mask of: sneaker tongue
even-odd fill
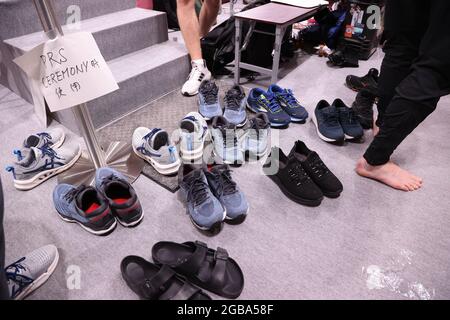
[[[18,162],[18,164],[24,167],[27,167],[31,165],[35,160],[36,159],[40,159],[38,158],[42,157],[42,152],[40,149],[33,147],[29,149],[31,150],[30,151],[25,158]]]

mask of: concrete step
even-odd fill
[[[136,110],[150,102],[177,88],[180,88],[184,82],[190,70],[189,58],[184,45],[171,41],[167,41],[118,58],[113,60],[108,63],[118,84],[120,89],[115,92],[99,98],[88,103],[89,108],[93,122],[97,129]],[[76,123],[70,110],[57,113],[56,119],[69,128],[77,132]]]
[[[80,30],[72,30],[67,26],[63,26],[63,30],[65,34],[82,31],[91,32],[94,36],[101,51],[106,60],[111,60],[121,56],[168,40],[167,27],[167,21],[165,13],[149,10],[137,8],[133,8],[100,16],[82,21],[80,26]],[[7,47],[11,51],[13,56],[19,56],[35,47],[46,40],[45,33],[41,31],[9,39],[4,41]]]
[[[14,0],[1,0],[0,5],[1,18],[0,21],[0,39],[7,39],[35,32],[42,30],[41,25],[32,1]],[[64,25],[68,19],[72,16],[72,12],[68,10],[72,5],[80,7],[81,19],[84,20],[103,15],[136,7],[136,0],[54,0],[55,10],[61,24]]]

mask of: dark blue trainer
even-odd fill
[[[294,95],[291,89],[284,89],[274,84],[269,87],[268,92],[273,94],[277,100],[279,104],[287,114],[289,114],[292,122],[300,123],[304,123],[307,119],[309,115],[305,108],[301,105]]]
[[[259,88],[256,88],[251,90],[247,99],[247,108],[253,112],[257,113],[260,112],[266,112],[270,123],[272,127],[287,127],[291,121],[290,115],[285,112],[281,107],[276,99],[274,95]]]
[[[323,140],[327,142],[341,142],[345,140],[345,135],[342,127],[339,121],[339,113],[335,106],[331,106],[327,101],[323,100],[318,103],[313,116],[313,122],[315,123],[319,137]]]

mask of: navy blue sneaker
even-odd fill
[[[303,107],[295,97],[291,89],[284,89],[274,84],[269,87],[268,92],[273,94],[277,100],[280,105],[286,113],[290,115],[292,122],[299,123],[305,123],[309,115],[305,108]]]
[[[117,224],[116,220],[111,212],[108,202],[105,197],[98,192],[95,188],[82,185],[77,187],[67,184],[58,184],[54,190],[53,195],[53,199],[55,207],[60,216],[64,221],[76,223],[89,232],[96,235],[104,235],[111,232],[115,228]]]
[[[101,168],[96,171],[95,181],[96,187],[108,201],[113,215],[116,217],[120,224],[126,227],[132,227],[138,225],[142,220],[144,216],[143,210],[134,188],[131,185],[121,173],[109,168]]]
[[[251,90],[247,99],[247,108],[253,112],[257,113],[259,112],[263,112],[267,113],[269,121],[272,127],[288,127],[290,122],[291,122],[291,118],[281,107],[273,94],[267,92],[259,88],[256,88]]]
[[[323,100],[318,103],[316,108],[312,119],[316,126],[319,137],[323,140],[327,142],[343,142],[345,139],[345,134],[341,125],[339,121],[339,113],[335,106],[331,106],[327,101]]]
[[[338,110],[339,114],[339,121],[342,127],[345,134],[345,138],[349,140],[359,139],[363,137],[364,134],[364,130],[359,121],[358,117],[354,111],[350,108],[340,99],[336,99],[333,103],[333,106]]]

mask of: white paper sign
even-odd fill
[[[84,32],[70,34],[48,41],[40,45],[13,61],[26,72],[35,86],[39,87],[49,107],[52,112],[66,109],[102,96],[114,91],[119,88],[92,35],[92,34]]]

